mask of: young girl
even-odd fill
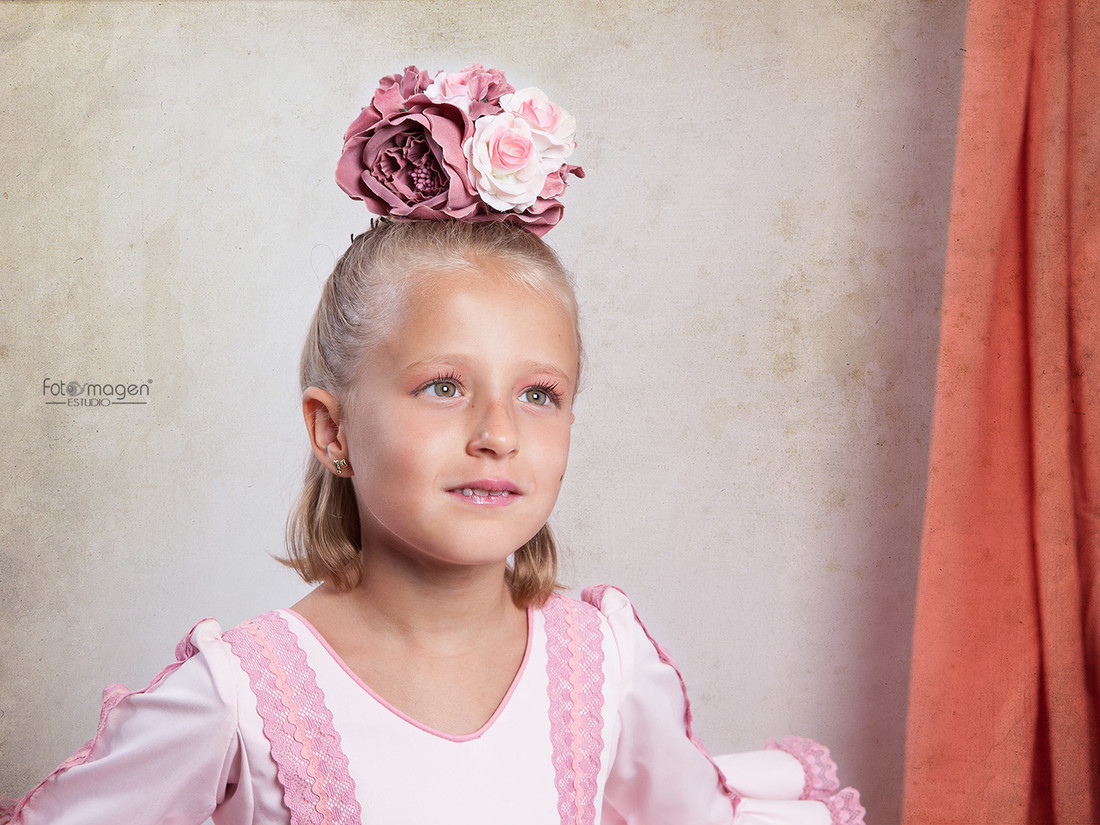
[[[11,800],[0,822],[35,823],[246,823],[468,823],[714,825],[721,823],[861,823],[857,793],[839,791],[827,750],[804,739],[786,739],[764,751],[712,760],[692,735],[690,711],[680,675],[666,652],[649,637],[624,594],[606,586],[589,588],[580,601],[558,594],[555,544],[547,525],[565,470],[581,361],[575,297],[558,257],[537,237],[558,220],[572,138],[572,119],[534,90],[515,93],[499,72],[474,66],[457,75],[429,76],[415,69],[384,79],[374,100],[348,132],[338,174],[341,187],[390,219],[355,238],[326,283],[301,360],[304,418],[314,457],[288,531],[289,564],[317,588],[291,609],[272,611],[224,633],[212,619],[201,622],[180,643],[173,662],[142,691],[108,688],[96,736],[21,801]]]

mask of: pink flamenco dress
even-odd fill
[[[0,804],[0,825],[103,825],[200,825],[209,817],[218,825],[422,825],[436,822],[451,825],[624,825],[859,825],[864,815],[856,790],[840,790],[826,749],[808,740],[788,738],[757,752],[710,758],[691,732],[691,716],[681,676],[664,650],[651,639],[623,592],[607,586],[587,589],[581,601],[555,595],[540,609],[529,610],[526,658],[493,718],[471,735],[452,736],[427,728],[393,708],[359,680],[309,624],[291,610],[273,611],[223,633],[213,620],[201,621],[177,647],[177,659],[143,690],[107,689],[96,736],[25,797]]]

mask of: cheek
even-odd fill
[[[413,483],[425,476],[433,473],[438,463],[437,458],[440,451],[438,433],[429,428],[417,427],[407,421],[400,424],[395,424],[389,431],[381,432],[366,445],[366,449],[379,476],[388,484]]]
[[[357,426],[350,441],[352,463],[355,469],[356,491],[361,504],[372,510],[390,507],[396,488],[409,484],[415,474],[417,451],[409,447],[417,443],[409,439],[407,429],[398,426],[392,416],[386,416],[383,411],[369,410],[369,414],[363,414],[356,421]]]
[[[542,434],[540,449],[539,463],[545,468],[548,474],[553,473],[555,481],[559,481],[566,468],[568,458],[571,430],[567,422],[557,423]]]
[[[357,502],[361,513],[369,513],[368,519],[399,535],[407,531],[413,510],[409,510],[412,503],[421,500],[423,490],[432,480],[421,453],[410,448],[407,442],[383,435],[378,439],[364,439],[363,454],[354,477]]]

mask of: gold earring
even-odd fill
[[[346,459],[342,458],[337,458],[332,460],[332,462],[335,468],[335,473],[338,475],[342,475],[344,470],[347,468],[347,463]]]

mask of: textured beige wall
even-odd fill
[[[619,582],[682,665],[695,701],[698,731],[715,751],[756,748],[766,737],[798,732],[831,743],[846,781],[860,786],[874,822],[897,819],[909,643],[963,24],[961,3],[928,0],[549,2],[366,2],[4,3],[0,8],[0,398],[5,406],[0,462],[0,794],[22,792],[93,732],[100,688],[113,681],[144,685],[194,620],[214,614],[226,625],[296,598],[304,589],[271,560],[306,450],[298,418],[293,363],[323,275],[368,216],[331,182],[341,136],[380,76],[409,64],[454,70],[474,60],[506,69],[517,85],[538,84],[579,118],[578,160],[589,174],[567,192],[567,220],[548,237],[578,275],[589,358],[570,471],[556,518],[569,583]],[[145,405],[53,406],[50,381],[146,385]]]

